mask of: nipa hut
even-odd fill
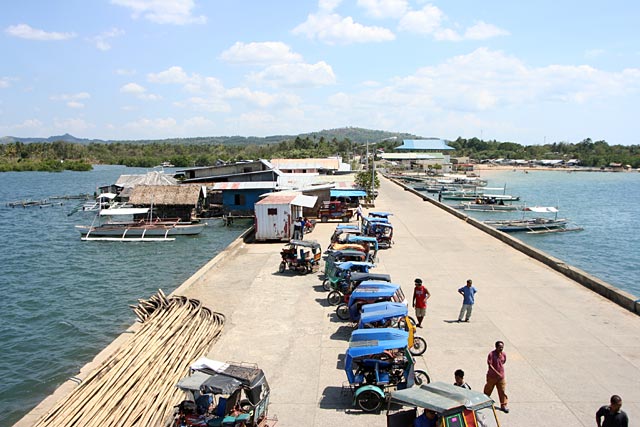
[[[129,199],[129,203],[135,207],[148,207],[152,208],[154,217],[165,218],[179,218],[183,221],[192,221],[202,209],[206,194],[205,186],[197,185],[137,185],[132,190]]]

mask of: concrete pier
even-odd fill
[[[466,379],[473,389],[482,390],[486,369],[486,358],[496,340],[505,341],[507,389],[511,412],[499,415],[502,427],[555,426],[561,427],[594,426],[595,411],[614,394],[620,394],[633,426],[640,418],[640,317],[590,290],[540,262],[385,179],[381,179],[381,187],[375,210],[393,211],[394,247],[380,252],[377,271],[391,274],[393,281],[402,284],[406,295],[411,296],[414,278],[421,277],[431,293],[425,327],[418,332],[427,339],[430,348],[417,362],[419,368],[427,369],[432,379],[453,382],[453,370],[460,368],[466,372]],[[207,355],[214,359],[257,363],[265,372],[272,389],[270,414],[277,415],[280,426],[325,426],[329,425],[386,426],[384,414],[363,414],[352,408],[350,398],[341,393],[341,386],[346,380],[341,361],[352,329],[336,318],[334,308],[328,306],[318,275],[299,276],[292,273],[277,274],[282,244],[249,244],[239,241],[188,280],[175,293],[199,299],[207,306],[226,315],[227,321],[223,335]],[[462,299],[457,291],[470,277],[479,290],[470,323],[456,323]],[[325,249],[336,223],[320,224],[307,238],[318,240]],[[28,416],[17,425],[31,425]]]

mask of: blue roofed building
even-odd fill
[[[441,172],[446,173],[450,173],[452,169],[450,154],[455,148],[448,146],[446,141],[442,139],[432,138],[427,139],[404,139],[402,145],[394,148],[393,152],[384,153],[380,155],[382,159],[392,164],[399,165],[412,170],[424,170],[432,168],[436,165],[442,166]]]

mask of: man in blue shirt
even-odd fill
[[[473,306],[475,301],[475,294],[477,290],[472,284],[472,280],[470,279],[466,281],[466,285],[458,289],[458,293],[463,296],[463,304],[458,317],[458,322],[462,322],[464,317],[465,317],[464,321],[468,323],[472,313]]]
[[[414,427],[437,427],[438,418],[437,414],[433,411],[429,410],[425,408],[423,414],[417,417],[414,422]]]

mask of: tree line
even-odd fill
[[[15,142],[0,145],[0,171],[33,171],[90,170],[93,164],[111,164],[138,167],[153,167],[167,161],[178,167],[192,167],[213,165],[218,163],[245,160],[280,158],[300,158],[340,156],[347,162],[357,155],[364,155],[367,145],[348,138],[326,138],[313,133],[277,142],[240,144],[200,143],[179,144],[167,142],[123,142],[82,144],[62,141],[29,143]],[[465,139],[459,138],[448,143],[455,151],[452,156],[467,156],[478,161],[491,158],[536,160],[549,159],[579,159],[582,165],[596,167],[607,166],[611,163],[621,163],[636,168],[640,167],[640,145],[610,145],[605,141],[584,140],[576,144],[563,142],[541,145],[525,146],[512,142],[485,141],[477,138]],[[391,141],[385,141],[375,144],[377,150],[389,151],[401,144],[401,139]]]

